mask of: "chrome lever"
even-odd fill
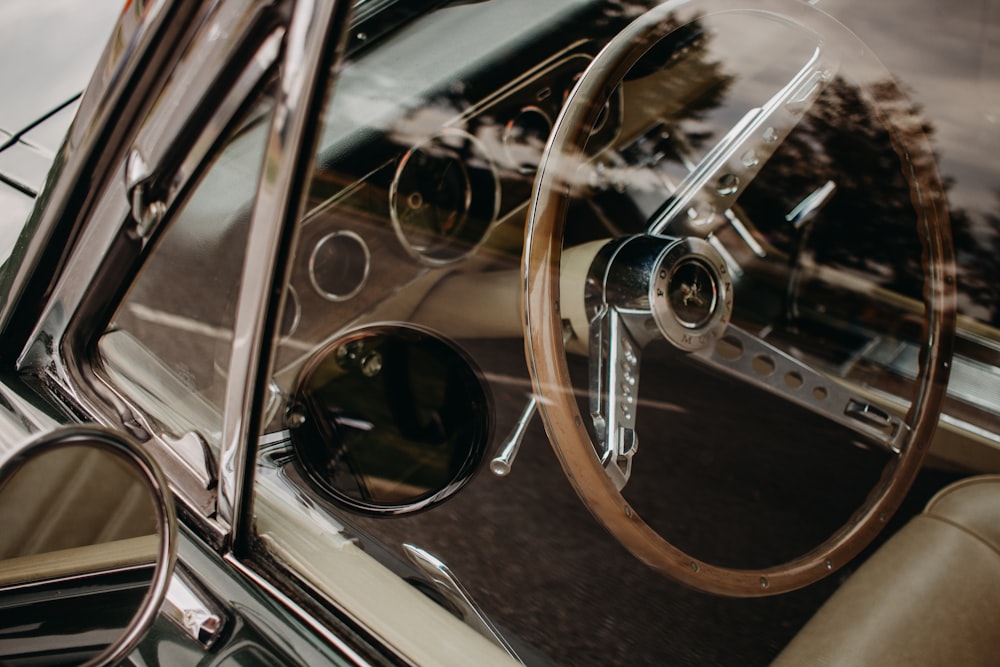
[[[136,225],[136,230],[139,236],[145,239],[149,238],[153,230],[165,216],[166,206],[163,201],[150,198],[147,188],[154,173],[137,149],[133,149],[129,155],[126,167],[126,188],[131,206],[132,216]]]
[[[518,420],[504,442],[500,452],[490,463],[490,470],[496,475],[502,477],[510,473],[513,462],[523,441],[528,426],[537,411],[537,398],[532,394],[529,401]]]
[[[193,640],[197,642],[205,649],[211,649],[222,634],[227,624],[227,620],[219,604],[209,597],[193,577],[180,567],[175,567],[161,612],[163,616],[173,622]]]
[[[453,574],[445,563],[429,552],[412,544],[404,543],[403,548],[407,556],[434,584],[439,592],[458,608],[465,622],[478,632],[495,643],[514,659],[523,664],[523,662],[496,626],[474,600],[458,579]]]

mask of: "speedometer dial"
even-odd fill
[[[446,264],[464,257],[481,243],[490,226],[496,220],[499,204],[499,180],[493,164],[482,145],[475,137],[461,130],[448,129],[409,150],[401,159],[390,187],[390,213],[395,233],[403,246],[411,256],[425,264],[435,266]]]

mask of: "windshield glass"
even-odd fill
[[[961,319],[951,394],[943,405],[957,437],[974,432],[988,451],[1000,407],[983,386],[999,388],[998,299],[983,280],[999,267],[968,239],[998,238],[995,195],[972,183],[954,185],[960,160],[949,129],[964,112],[939,103],[934,82],[899,57],[888,70],[849,29],[801,2],[774,0],[753,11],[717,1],[678,3],[672,13],[645,2],[508,0],[444,5],[378,32],[352,31],[349,53],[324,112],[314,172],[284,285],[256,480],[255,525],[267,548],[316,590],[415,661],[462,662],[470,653],[538,665],[769,661],[835,584],[830,582],[762,604],[707,596],[675,583],[691,570],[695,588],[722,590],[695,578],[715,568],[768,573],[751,579],[758,589],[784,586],[778,567],[838,534],[921,429],[935,328],[947,310],[931,296],[949,290],[947,251],[935,246],[952,220],[959,252],[959,293]],[[932,29],[923,25],[861,36],[887,46]],[[961,465],[969,450],[933,443],[935,461]],[[385,3],[359,3],[356,17],[374,21]],[[853,27],[869,9],[851,4],[839,18]],[[652,549],[632,532],[639,523],[657,537]],[[744,622],[748,613],[765,615],[767,630]],[[719,587],[747,585],[735,574]]]

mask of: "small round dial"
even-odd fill
[[[363,239],[353,231],[341,230],[324,236],[313,248],[309,261],[309,276],[314,289],[327,300],[337,302],[346,301],[359,293],[367,281],[369,275],[371,260],[369,248]]]
[[[503,136],[503,145],[508,163],[521,173],[530,174],[537,168],[549,135],[552,129],[552,121],[544,111],[534,106],[529,106],[524,108],[505,125]]]

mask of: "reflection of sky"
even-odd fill
[[[934,146],[940,156],[939,169],[942,175],[957,180],[950,197],[952,205],[981,215],[988,212],[1000,213],[997,192],[1000,188],[1000,65],[1000,0],[968,0],[964,2],[943,0],[818,0],[817,6],[840,19],[870,46],[924,110],[926,119],[935,127]]]
[[[26,125],[83,90],[87,83],[123,5],[123,0],[3,0],[0,19],[0,128],[12,132],[22,130]]]
[[[933,145],[940,158],[938,167],[943,177],[956,180],[949,197],[953,208],[962,208],[981,220],[986,213],[1000,213],[1000,161],[996,157],[1000,149],[1000,0],[978,0],[955,4],[944,0],[818,0],[812,4],[833,15],[855,32],[896,78],[908,95],[922,108],[925,119],[934,127]],[[794,33],[756,17],[731,16],[711,21],[713,38],[709,44],[713,58],[723,62],[727,72],[738,75],[728,93],[729,104],[708,114],[719,127],[728,128],[751,106],[759,105],[784,84],[803,60],[802,45],[792,38]]]
[[[550,27],[563,16],[588,4],[589,0],[504,0],[497,3],[457,4],[445,7],[413,22],[380,43],[378,49],[367,52],[340,73],[337,90],[328,113],[328,122],[321,145],[329,146],[355,131],[358,126],[378,126],[389,119],[396,120],[402,109],[416,105],[424,110],[428,93],[439,93],[464,73],[473,72],[517,51],[523,42],[529,43],[532,31],[541,27]],[[413,131],[412,137],[396,137],[402,143],[414,143],[427,137],[429,127],[436,127],[457,113],[456,109],[442,108],[438,118],[422,115],[420,127],[407,128],[395,127],[396,131]]]
[[[0,181],[0,263],[6,261],[20,232],[20,223],[26,220],[33,204],[33,200],[21,192]]]

